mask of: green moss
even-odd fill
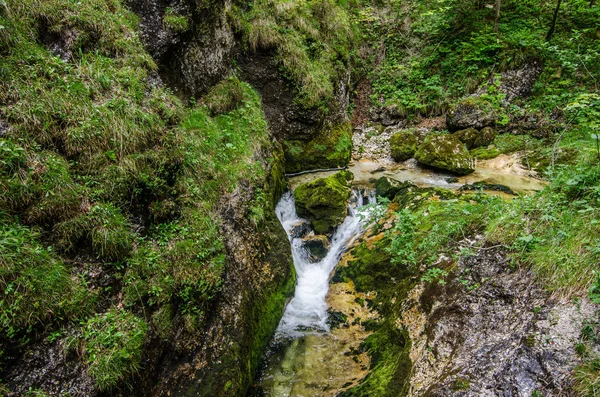
[[[212,88],[203,100],[213,116],[229,112],[238,108],[246,99],[246,92],[247,92],[241,82],[236,78],[232,77],[224,80]]]
[[[295,204],[299,216],[309,219],[313,225],[316,233],[321,234],[326,234],[330,232],[345,219],[347,211],[347,207],[351,192],[348,186],[346,179],[350,173],[343,171],[330,176],[326,178],[322,178],[300,185],[294,192]]]
[[[468,129],[461,130],[454,133],[453,135],[457,137],[460,141],[466,145],[467,149],[471,149],[475,147],[475,142],[479,135],[479,131],[473,128],[466,128]]]
[[[468,390],[470,386],[470,382],[467,379],[458,377],[460,378],[455,379],[451,387],[453,391],[457,391]]]
[[[491,159],[497,157],[501,154],[503,154],[493,145],[488,146],[490,147],[481,147],[471,150],[470,151],[471,156],[476,159],[482,160],[486,160]]]
[[[405,161],[413,157],[417,150],[418,141],[414,134],[405,130],[404,132],[399,132],[395,134],[390,138],[389,143],[393,159],[399,162]]]
[[[342,124],[322,130],[317,137],[307,142],[298,140],[287,140],[283,142],[286,164],[285,162],[286,173],[294,173],[307,170],[343,167],[347,165],[351,158],[352,144],[352,129],[350,124]]]
[[[472,158],[464,145],[455,136],[443,134],[441,135],[431,135],[427,137],[416,152],[415,157],[419,162],[433,167],[463,175],[474,172],[474,163]]]

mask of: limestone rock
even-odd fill
[[[305,221],[299,221],[293,225],[290,231],[290,234],[292,238],[302,238],[307,235],[310,231],[310,223]]]
[[[489,127],[484,127],[479,133],[479,134],[476,139],[475,139],[473,148],[481,147],[490,145],[495,139],[496,137],[496,132],[493,128]]]
[[[417,149],[418,141],[414,134],[408,131],[403,131],[395,133],[390,139],[389,143],[392,155],[395,161],[401,162],[405,161],[413,157]]]
[[[311,262],[317,262],[321,260],[326,256],[330,249],[330,245],[329,241],[327,237],[323,235],[316,235],[308,236],[302,239],[303,247],[307,250],[309,254],[309,258]]]
[[[316,233],[321,234],[326,234],[332,232],[334,228],[342,222],[346,216],[348,203],[351,193],[347,181],[352,178],[352,174],[347,171],[342,171],[330,176],[326,178],[322,178],[300,185],[294,192],[295,204],[298,215],[302,217],[310,220]]]
[[[494,125],[497,117],[496,113],[489,103],[486,102],[475,97],[470,97],[460,101],[451,108],[446,117],[447,124],[449,131],[456,131],[469,128],[473,128],[480,129],[485,127]]]
[[[474,172],[474,161],[464,144],[454,135],[442,134],[444,135],[432,135],[427,138],[419,148],[415,155],[415,157],[420,163],[451,172],[462,175],[468,174]]]

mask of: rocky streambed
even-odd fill
[[[442,257],[438,260],[451,266],[444,283],[433,283],[407,273],[391,263],[386,233],[396,221],[392,213],[399,208],[394,202],[377,224],[369,226],[365,212],[342,244],[335,236],[348,227],[347,220],[357,216],[364,196],[358,189],[377,189],[383,179],[392,185],[410,182],[412,197],[436,199],[442,190],[478,189],[509,198],[543,189],[545,183],[521,165],[518,155],[501,155],[494,159],[478,162],[472,174],[458,177],[421,166],[410,160],[402,163],[365,160],[352,162],[348,168],[353,177],[354,196],[342,225],[324,231],[325,235],[315,234],[312,220],[300,221],[294,211],[292,192],[281,200],[287,207],[287,220],[282,220],[291,242],[298,274],[296,296],[304,294],[302,306],[292,300],[266,355],[262,371],[249,396],[450,396],[549,396],[568,395],[571,371],[580,360],[574,350],[583,322],[596,310],[590,303],[555,300],[536,283],[531,272],[513,265],[503,247],[485,246],[481,236],[470,236],[455,247],[456,253],[468,247],[473,253],[458,260]],[[339,178],[334,170],[290,177],[288,183],[293,191],[308,184],[325,186],[323,179]],[[302,282],[302,273],[324,261],[328,264],[320,270],[323,283],[317,288],[314,278]],[[307,301],[319,296],[318,315],[306,314]],[[311,319],[290,319],[290,313]]]

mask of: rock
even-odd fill
[[[303,247],[307,250],[309,254],[309,258],[312,263],[317,262],[321,260],[326,256],[330,249],[330,245],[329,241],[327,237],[323,235],[318,235],[314,236],[308,236],[302,239]]]
[[[539,63],[535,62],[534,63],[528,64],[519,69],[507,71],[502,73],[500,79],[501,80],[500,91],[505,94],[505,101],[509,103],[518,97],[526,97],[530,95],[537,78],[543,70]]]
[[[293,225],[290,231],[290,234],[292,238],[301,238],[307,235],[310,231],[310,223],[305,221],[299,221]]]
[[[462,191],[497,191],[512,195],[518,195],[512,189],[507,186],[499,184],[493,184],[485,182],[476,182],[472,184],[466,184],[462,186],[457,190]]]
[[[495,140],[496,136],[496,132],[493,128],[489,127],[484,127],[479,133],[479,134],[475,140],[473,147],[474,148],[482,147],[490,145]]]
[[[401,119],[401,115],[396,105],[393,105],[382,109],[380,116],[381,125],[382,124],[385,126],[390,126],[397,123]]]
[[[449,131],[456,131],[469,128],[473,128],[480,129],[489,126],[494,126],[497,116],[495,111],[489,103],[476,97],[470,97],[460,101],[452,107],[446,116],[446,120]]]
[[[321,234],[326,234],[332,232],[334,228],[342,222],[346,216],[348,203],[351,193],[347,181],[352,178],[352,174],[347,171],[342,171],[330,176],[326,178],[322,178],[300,185],[294,192],[295,204],[297,212],[299,216],[310,220],[316,233]]]
[[[418,140],[411,132],[407,131],[403,131],[395,133],[390,139],[389,143],[392,155],[395,161],[401,162],[405,161],[413,157],[417,149]]]
[[[352,151],[352,130],[349,123],[344,123],[324,128],[317,137],[309,141],[297,140],[284,140],[283,144],[286,163],[285,162],[286,173],[294,173],[309,170],[335,168],[346,166],[350,160]]]
[[[375,186],[376,191],[376,195],[387,198],[391,200],[401,191],[410,187],[416,186],[407,181],[403,182],[398,181],[384,176],[378,179]]]
[[[479,135],[479,131],[473,128],[466,128],[468,129],[461,130],[454,133],[455,136],[462,142],[466,145],[467,149],[471,149],[475,147],[475,142]]]
[[[442,135],[432,135],[427,138],[419,148],[415,155],[415,157],[420,163],[451,172],[462,175],[468,174],[474,172],[474,161],[465,146],[456,136],[444,134]]]

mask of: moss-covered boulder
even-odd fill
[[[441,135],[431,135],[426,139],[415,154],[415,158],[421,163],[433,167],[452,172],[457,174],[464,175],[474,172],[474,161],[464,144],[454,135],[443,134]]]
[[[475,143],[479,135],[479,131],[473,128],[466,128],[468,129],[461,130],[454,133],[454,134],[461,142],[465,144],[468,149],[471,149],[475,147]]]
[[[494,141],[496,137],[496,132],[493,128],[489,127],[484,127],[479,133],[473,144],[473,148],[475,148],[487,146],[494,142]]]
[[[399,162],[405,161],[413,157],[417,149],[418,141],[417,137],[409,131],[401,131],[394,134],[389,140],[390,147],[393,159]]]
[[[322,178],[300,185],[294,192],[295,204],[298,215],[310,220],[316,233],[321,234],[326,234],[332,232],[334,228],[344,220],[347,212],[347,207],[351,192],[347,182],[352,179],[352,174],[347,171],[342,171],[330,176],[326,178]]]
[[[402,182],[383,176],[377,180],[375,187],[376,195],[390,199],[393,199],[398,193],[415,185],[410,182],[406,181]]]
[[[351,159],[352,145],[352,128],[349,122],[332,127],[325,128],[318,136],[313,139],[308,141],[298,140],[284,140],[285,165],[286,173],[294,173],[308,170],[334,168],[346,166]]]
[[[446,116],[447,127],[451,131],[456,131],[471,128],[481,129],[487,126],[493,126],[495,123],[498,117],[497,113],[489,102],[477,97],[469,97],[458,102],[452,107]]]

